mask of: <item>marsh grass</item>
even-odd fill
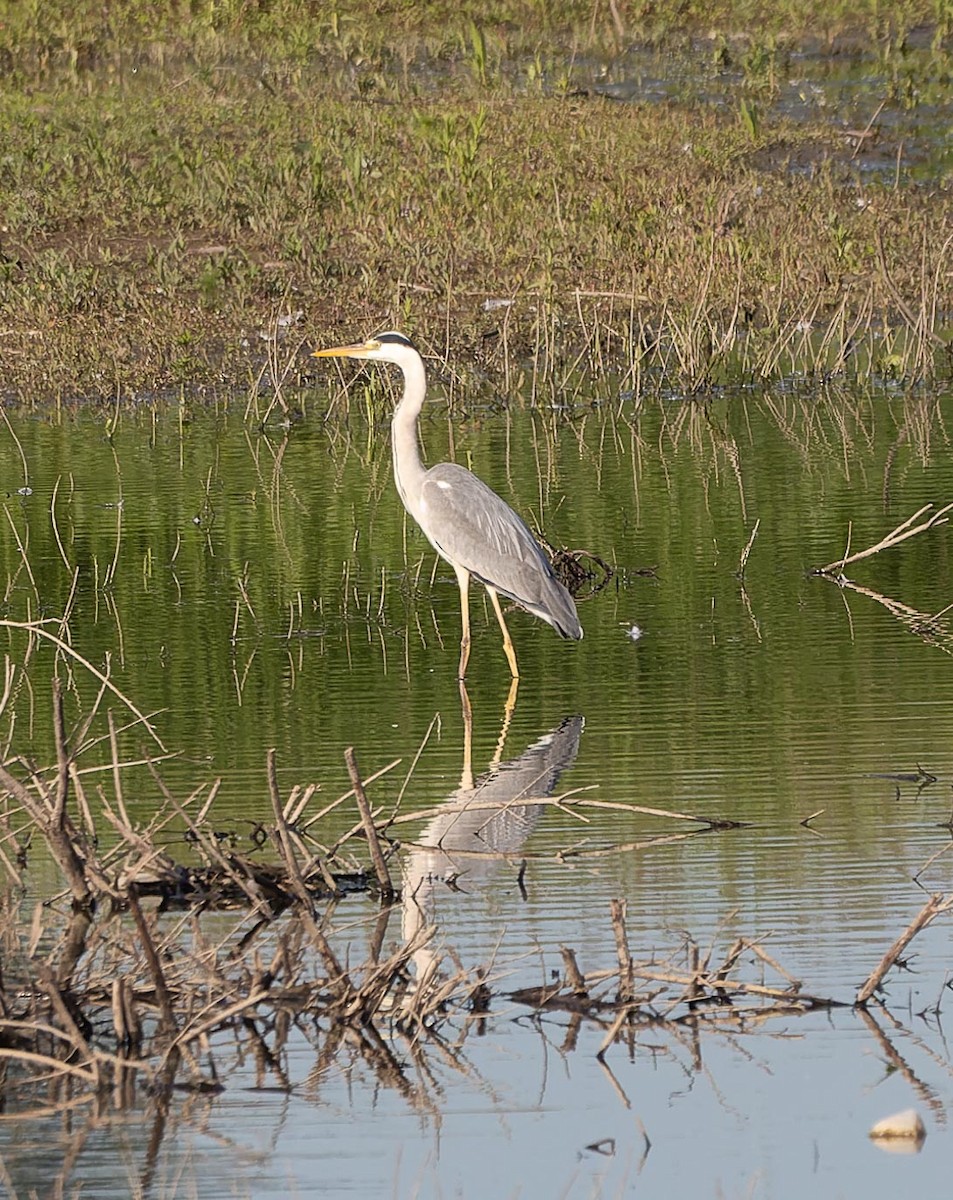
[[[943,16],[911,6],[889,20],[863,6],[803,15],[790,28],[851,32],[861,53],[878,52],[884,92],[852,142],[822,111],[797,122],[772,103],[787,42],[778,29],[794,10],[738,9],[709,70],[675,102],[618,104],[599,93],[600,70],[634,40],[659,47],[655,70],[684,69],[686,20],[664,5],[648,20],[619,6],[568,5],[555,23],[516,4],[446,13],[425,5],[399,23],[328,13],[287,0],[264,11],[231,4],[173,23],[158,5],[78,6],[50,25],[30,6],[11,6],[0,29],[0,52],[8,57],[0,130],[5,150],[0,178],[0,333],[5,389],[26,398],[117,395],[199,384],[233,388],[261,375],[279,406],[289,387],[309,381],[311,368],[274,349],[277,323],[300,311],[300,333],[322,343],[395,324],[503,381],[532,360],[541,383],[558,388],[574,373],[628,372],[637,387],[660,380],[695,391],[727,377],[846,371],[848,356],[868,375],[920,378],[949,370],[950,204],[942,188],[914,183],[902,169],[918,134],[897,132],[880,117],[925,103],[922,86],[898,98],[888,70],[921,61],[923,79],[950,69]],[[872,136],[894,145],[898,171],[882,177],[861,170],[854,151]],[[907,33],[921,19],[933,20],[930,45],[911,45]],[[705,14],[715,29],[729,11]],[[731,74],[743,46],[741,81]],[[724,102],[704,98],[714,84]]]

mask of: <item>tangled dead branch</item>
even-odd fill
[[[7,804],[0,817],[0,842],[11,876],[0,911],[4,958],[0,982],[0,1060],[8,1112],[49,1111],[95,1101],[107,1089],[149,1087],[155,1097],[183,1087],[199,1095],[222,1087],[216,1054],[252,1053],[275,1073],[292,1036],[317,1041],[321,1061],[330,1062],[346,1037],[385,1082],[426,1108],[426,1088],[408,1078],[406,1062],[418,1064],[418,1079],[428,1078],[423,1058],[430,1046],[463,1070],[460,1032],[448,1042],[441,1032],[449,1021],[481,1027],[500,1003],[592,1023],[602,1034],[600,1058],[642,1025],[677,1033],[683,1027],[738,1030],[845,1002],[812,993],[778,964],[758,938],[736,938],[723,948],[702,948],[687,934],[669,953],[639,960],[630,953],[624,900],[613,901],[610,917],[616,950],[616,966],[585,973],[573,948],[562,947],[562,977],[535,987],[504,991],[505,964],[483,963],[468,970],[449,948],[440,948],[418,893],[402,895],[390,883],[388,829],[428,813],[376,816],[352,751],[347,764],[361,820],[333,851],[319,844],[298,787],[282,801],[272,752],[265,766],[275,825],[256,830],[254,853],[241,853],[213,830],[207,819],[217,788],[199,789],[183,803],[174,798],[150,763],[166,804],[144,829],[131,821],[124,802],[116,732],[110,718],[112,803],[100,792],[103,815],[115,838],[110,846],[98,834],[63,719],[61,687],[53,686],[56,763],[45,773],[13,758],[0,769]],[[485,854],[510,860],[508,849],[492,850],[492,782],[469,793],[471,807],[442,810],[442,846],[472,818]],[[59,870],[65,891],[26,912],[21,872],[41,841]],[[953,898],[934,897],[885,956],[852,1003],[863,1008],[881,988],[886,975],[918,931],[953,906]],[[343,896],[356,891],[373,893],[381,905],[356,923],[366,926],[358,939],[335,930],[330,919]],[[732,823],[640,806],[621,806],[646,815],[692,823],[698,827],[627,845],[628,849],[722,831]],[[565,811],[610,804],[568,794],[552,798],[521,797],[502,811],[524,821],[546,801]],[[159,840],[173,822],[183,826],[195,863],[178,863]],[[375,869],[364,870],[348,847],[363,836]],[[402,933],[388,946],[387,931],[395,913],[403,923]],[[557,733],[577,739],[579,726],[570,720]],[[352,960],[357,943],[366,945],[363,962]],[[403,1044],[406,1063],[394,1053],[395,1038]]]

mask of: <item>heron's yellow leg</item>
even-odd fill
[[[489,594],[500,626],[503,634],[504,644],[504,650],[514,679],[519,679],[519,671],[514,647],[506,625],[496,590],[487,584],[487,590]]]
[[[457,577],[460,590],[462,627],[460,657],[458,672],[458,676],[461,680],[465,678],[471,645],[470,630],[468,590],[470,577],[469,572],[462,568],[454,567]]]

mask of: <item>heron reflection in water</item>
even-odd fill
[[[503,595],[552,625],[562,637],[578,641],[584,635],[572,596],[557,578],[546,555],[521,517],[481,479],[456,463],[441,463],[427,469],[421,458],[418,436],[418,420],[426,395],[426,374],[422,357],[410,341],[398,332],[384,332],[365,342],[317,350],[312,357],[344,357],[395,364],[403,373],[403,394],[391,420],[394,480],[404,505],[438,553],[455,569],[461,597],[462,629],[458,676],[465,678],[471,645],[468,595],[471,576],[485,585],[503,634],[504,650],[514,679],[519,677],[516,654],[498,598]]]
[[[501,762],[502,742],[512,709],[508,706],[498,751],[488,771],[474,781],[468,753],[470,738],[468,730],[469,702],[461,684],[465,724],[464,766],[460,786],[443,802],[409,850],[403,869],[402,903],[403,935],[407,941],[432,920],[436,894],[449,889],[467,891],[486,880],[495,866],[516,856],[535,828],[546,805],[537,802],[553,795],[561,775],[574,764],[585,722],[582,716],[567,717],[516,757]],[[418,977],[436,961],[431,945],[415,956]]]

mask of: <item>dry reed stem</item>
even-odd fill
[[[0,1046],[0,1058],[39,1065],[47,1068],[55,1074],[68,1074],[85,1083],[90,1090],[87,1100],[91,1100],[95,1097],[98,1081],[97,1073],[89,1067],[81,1066],[33,1051]]]
[[[365,1023],[376,1014],[392,991],[396,982],[404,976],[407,965],[414,955],[430,943],[436,930],[431,926],[420,929],[385,961],[370,967],[360,989],[356,989],[343,1013],[345,1020],[352,1020],[358,1017]],[[433,1012],[433,995],[429,984],[433,982],[433,974],[429,980],[425,977],[419,980],[412,995],[405,996],[401,1011],[405,1018],[421,1021]],[[435,973],[440,964],[435,958],[431,964],[431,971]]]
[[[651,964],[636,964],[633,969],[634,976],[649,982],[677,985],[685,989],[686,997],[694,1003],[701,999],[705,988],[709,987],[718,992],[755,996],[785,1001],[804,1008],[836,1006],[840,1003],[829,997],[806,993],[792,986],[781,988],[752,982],[717,979],[706,974],[693,971],[689,973],[657,968]]]
[[[326,936],[319,927],[315,918],[311,897],[302,877],[294,852],[278,790],[275,768],[275,749],[269,749],[267,756],[267,768],[270,793],[277,826],[279,843],[291,884],[292,891],[301,907],[300,917],[304,922],[310,937],[325,963],[330,975],[330,982],[340,996],[353,989],[353,985],[334,952]]]
[[[339,796],[329,804],[310,817],[303,827],[306,831],[325,817],[336,808],[353,796],[353,788]],[[364,781],[366,787],[392,770],[399,765],[403,759],[397,758],[375,772]],[[334,854],[334,849],[338,848],[352,835],[347,835],[336,844],[330,853]],[[355,826],[354,833],[361,827]]]
[[[598,785],[590,785],[570,790],[557,796],[542,796],[522,795],[510,802],[521,807],[547,806],[556,808],[569,815],[581,816],[579,809],[591,809],[626,812],[695,823],[703,827],[699,832],[710,830],[721,830],[742,827],[742,823],[729,819],[693,814],[618,801],[609,801],[577,797],[583,792],[591,790]],[[388,823],[397,825],[426,821],[446,811],[443,805],[436,805],[428,808],[392,817]],[[467,812],[487,811],[494,814],[502,811],[499,801],[487,800],[468,803]]]
[[[144,917],[134,888],[130,888],[127,898],[127,903],[134,920],[145,957],[146,964],[153,981],[160,1012],[160,1031],[168,1035],[175,1035],[179,1030],[164,972],[150,931]]]
[[[246,897],[253,909],[259,911],[268,919],[272,919],[274,915],[272,908],[256,880],[237,870],[235,864],[222,853],[213,834],[209,833],[197,824],[188,813],[183,805],[174,798],[155,769],[154,765],[150,762],[150,771],[166,802],[175,813],[185,822],[195,842],[204,853],[208,861],[214,863],[222,872]]]
[[[127,696],[102,672],[87,659],[60,637],[42,627],[47,624],[58,623],[54,618],[24,622],[7,619],[0,619],[0,627],[26,631],[32,636],[40,636],[52,642],[60,652],[78,662],[107,688],[134,714],[138,723],[142,724],[159,747],[165,753],[165,747],[149,720]]]
[[[937,860],[946,855],[953,849],[953,839],[945,845],[941,847],[927,858],[923,864],[919,867],[912,877],[913,882],[918,883],[921,877]],[[947,827],[953,831],[953,814],[947,822]]]
[[[34,796],[31,791],[4,766],[0,763],[0,783],[7,792],[14,797],[47,839],[51,850],[66,880],[75,902],[81,906],[87,906],[91,900],[91,893],[87,884],[84,866],[64,829],[54,827],[49,809],[43,798]]]
[[[695,838],[714,831],[718,827],[706,827],[683,832],[656,836],[636,841],[596,846],[589,846],[584,842],[562,848],[552,853],[522,854],[529,861],[549,861],[565,862],[570,860],[602,858],[623,854],[629,854],[651,848],[669,845]],[[455,855],[462,853],[455,850]]]
[[[914,313],[905,300],[892,278],[887,265],[881,230],[878,225],[875,230],[879,264],[883,280],[897,308],[910,328],[921,342],[930,341],[935,347],[946,348],[946,341],[936,333],[921,304],[921,313]],[[952,240],[948,237],[941,250],[937,264],[937,278],[938,280],[942,262]],[[917,366],[921,365],[922,354],[917,355]]]
[[[276,770],[276,751],[273,747],[266,750],[266,769],[270,794],[276,826],[279,848],[287,870],[292,890],[306,912],[313,918],[313,907],[311,897],[304,882],[291,839],[278,788]]]
[[[51,970],[46,966],[41,966],[37,974],[38,987],[48,996],[53,1013],[59,1022],[59,1026],[65,1035],[73,1049],[95,1074],[98,1087],[101,1079],[99,1066],[95,1053],[84,1036],[65,1001]]]
[[[802,982],[791,974],[770,955],[766,952],[761,944],[756,941],[744,940],[740,948],[752,952],[779,975],[788,980],[794,990],[800,990]]]
[[[610,901],[611,922],[615,939],[619,973],[619,986],[617,996],[618,1002],[627,1003],[633,999],[633,964],[627,941],[625,925],[626,913],[626,900],[617,898]]]
[[[41,830],[67,882],[75,904],[85,908],[91,903],[92,893],[87,876],[87,862],[79,848],[83,840],[65,811],[68,792],[70,757],[66,746],[62,704],[62,690],[58,677],[53,678],[53,701],[54,727],[58,760],[55,795],[51,793],[38,779],[36,795],[0,763],[0,781],[9,793],[15,797]]]
[[[174,1049],[184,1047],[190,1043],[204,1037],[211,1032],[228,1025],[236,1017],[257,1006],[270,996],[270,988],[261,988],[250,995],[242,998],[223,1008],[216,1004],[211,1006],[214,1010],[213,1015],[177,1033],[172,1044],[167,1053],[171,1054]]]
[[[367,840],[373,865],[383,898],[390,899],[395,893],[384,855],[382,851],[371,808],[360,775],[353,746],[345,749],[345,758],[361,820],[361,824]]]
[[[361,1029],[379,1063],[383,1043],[370,1024],[392,1010],[423,1033],[454,999],[473,990],[464,970],[444,979],[437,970],[408,997],[409,964],[434,934],[425,928],[380,962],[384,930],[378,921],[378,944],[358,978],[344,970],[314,918],[312,899],[295,853],[286,811],[302,812],[297,789],[284,807],[278,793],[274,754],[268,756],[267,773],[286,879],[275,887],[299,918],[278,941],[269,967],[259,963],[252,944],[257,932],[270,926],[261,920],[221,962],[218,950],[206,946],[196,919],[185,915],[161,936],[142,910],[135,874],[149,864],[177,880],[179,870],[151,840],[170,816],[156,817],[149,832],[134,829],[125,806],[115,728],[110,720],[113,786],[115,810],[107,818],[123,839],[117,849],[127,884],[107,880],[98,861],[79,861],[87,873],[90,894],[108,893],[120,897],[131,915],[134,932],[118,924],[119,936],[108,936],[92,913],[75,913],[60,944],[57,969],[38,968],[30,1008],[41,995],[59,1027],[52,1035],[63,1045],[62,1056],[43,1053],[43,1021],[8,1022],[25,1011],[20,996],[8,996],[0,975],[0,1008],[9,1037],[16,1027],[20,1044],[6,1051],[28,1065],[41,1064],[86,1083],[92,1092],[108,1080],[118,1084],[143,1070],[163,1089],[174,1083],[183,1056],[191,1065],[195,1086],[213,1086],[202,1078],[188,1047],[204,1043],[213,1031],[232,1025],[263,1045],[254,1010],[265,1003],[279,1019],[275,1028],[289,1029],[289,1015],[308,1008]],[[5,770],[9,789],[52,847],[60,836],[78,837],[69,822],[66,805],[77,776],[62,721],[62,690],[55,685],[53,699],[58,758],[48,785],[33,771],[28,785]],[[241,878],[246,867],[223,856],[210,832],[200,826],[157,779],[169,813],[179,816],[194,833],[195,843],[223,875],[243,886],[244,898],[254,907],[261,901],[252,880]],[[94,1049],[77,1014],[89,1013],[90,1024],[99,1023],[98,1009],[109,1013],[117,1054]],[[323,960],[330,976],[318,984],[308,978],[308,959],[300,952],[308,939]],[[31,960],[48,931],[44,926],[45,907],[37,904],[28,954]],[[143,1003],[158,1010],[156,1030],[145,1040],[138,1010]],[[135,975],[145,970],[152,987],[136,987],[126,974],[132,962]],[[187,923],[192,925],[191,949],[183,955],[181,937]],[[213,786],[199,816],[204,821],[216,790]],[[157,1068],[148,1060],[161,1049],[156,1042],[166,1042]],[[59,866],[64,874],[72,868],[65,856]],[[392,1003],[396,995],[405,996],[398,1011]],[[281,976],[284,986],[276,991],[272,984]],[[200,995],[207,1001],[196,1010]]]
[[[130,1053],[134,1051],[138,1054],[141,1047],[142,1029],[135,1003],[135,998],[127,980],[120,975],[113,980],[112,993],[112,1006],[113,1024],[117,1047]]]

